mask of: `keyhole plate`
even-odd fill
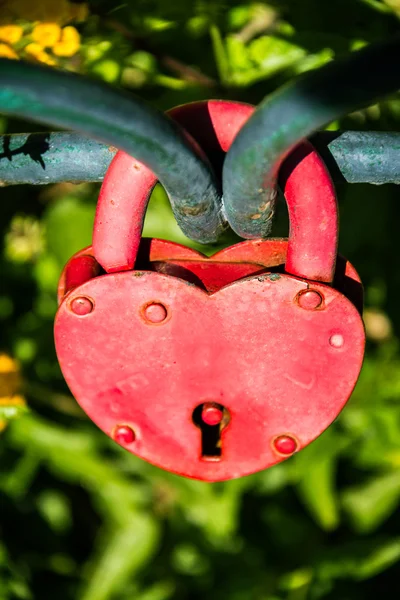
[[[210,402],[199,404],[193,412],[193,423],[200,429],[201,441],[201,450],[200,455],[202,460],[211,461],[220,461],[223,457],[222,433],[229,423],[230,419],[229,411],[221,404]]]

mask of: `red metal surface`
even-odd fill
[[[337,235],[336,197],[321,159],[306,143],[288,161],[282,179],[287,199],[291,226],[289,240],[245,241],[208,257],[180,245],[160,240],[140,240],[143,215],[154,179],[144,167],[122,153],[118,153],[103,184],[95,225],[94,246],[75,255],[64,268],[59,287],[60,305],[55,324],[55,344],[62,371],[73,394],[92,420],[106,433],[126,449],[163,468],[190,477],[208,481],[220,481],[252,473],[283,460],[315,439],[338,415],[350,395],[362,366],[365,338],[360,314],[362,298],[361,283],[352,265],[336,255]],[[252,107],[213,101],[177,108],[176,115],[217,165]],[[334,281],[334,287],[322,283]]]
[[[297,302],[298,294],[309,286],[308,282],[285,275],[273,274],[249,278],[227,286],[212,295],[180,279],[155,273],[133,271],[94,278],[67,295],[57,314],[55,330],[56,349],[64,375],[72,392],[92,420],[107,434],[113,437],[117,425],[129,426],[135,433],[135,442],[125,445],[127,449],[158,466],[187,476],[210,481],[219,481],[251,473],[279,462],[285,455],[275,449],[273,442],[278,436],[289,435],[297,439],[299,450],[317,437],[336,417],[346,402],[356,382],[362,362],[364,345],[364,329],[359,313],[350,301],[333,288],[317,283],[312,286],[324,298],[323,307],[315,310],[303,309]],[[213,401],[227,408],[231,420],[221,433],[221,458],[209,461],[202,457],[201,431],[193,422],[193,413],[199,404]],[[143,308],[152,302],[162,303],[167,309],[169,317],[159,324],[151,324],[143,316]],[[74,298],[83,296],[90,298],[95,310],[84,316],[77,315],[70,309]],[[342,335],[343,345],[331,344]]]
[[[216,292],[224,286],[251,275],[261,275],[272,270],[283,273],[285,265],[288,246],[288,239],[248,240],[226,248],[209,257],[182,245],[163,240],[142,238],[136,265],[138,270],[153,271],[181,278],[202,288],[211,293]],[[99,275],[102,270],[93,257],[93,248],[89,247],[74,255],[66,265],[60,278],[58,289],[58,301],[61,302],[66,294],[74,288]],[[336,262],[336,271],[333,286],[351,300],[361,314],[363,302],[363,289],[357,272],[351,264],[339,255]],[[86,268],[89,263],[92,269]]]
[[[288,205],[290,228],[289,236],[290,242],[287,253],[286,268],[287,272],[300,277],[325,282],[332,282],[334,274],[337,251],[338,231],[338,219],[336,195],[332,181],[325,165],[319,156],[308,142],[303,142],[302,146],[295,150],[284,164],[283,173],[284,194]]]

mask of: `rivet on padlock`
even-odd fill
[[[353,266],[338,258],[335,272],[337,237],[337,213],[334,189],[323,162],[307,143],[291,156],[282,175],[291,228],[289,239],[243,242],[207,258],[180,245],[158,240],[140,241],[140,226],[154,177],[143,169],[126,169],[135,160],[118,152],[102,186],[95,224],[94,249],[87,249],[74,256],[64,270],[59,289],[61,303],[55,322],[55,341],[60,364],[70,389],[91,419],[124,448],[163,468],[193,478],[216,481],[242,476],[278,463],[310,443],[336,418],[350,396],[361,368],[365,339],[359,307],[361,285]],[[243,105],[239,105],[240,117],[232,128],[233,104],[214,101],[180,109],[187,116],[192,111],[193,122],[202,105],[213,120],[216,133],[211,144],[226,152],[243,120]],[[83,299],[90,299],[93,309],[82,315]],[[69,308],[77,302],[77,313]],[[131,189],[139,190],[133,199]],[[139,185],[132,187],[132,177]]]

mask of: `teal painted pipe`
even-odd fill
[[[346,59],[332,62],[317,70],[309,72],[264,99],[239,133],[226,157],[223,170],[223,182],[224,210],[230,225],[239,236],[246,238],[266,237],[269,233],[275,204],[277,176],[282,161],[299,142],[327,124],[357,109],[367,106],[379,98],[400,89],[400,37],[381,45],[369,47],[353,53]]]
[[[66,132],[20,134],[0,136],[0,186],[23,184],[40,185],[67,181],[72,183],[89,182],[101,182],[112,159],[116,152],[116,148],[74,133]],[[400,133],[346,131],[348,132],[318,132],[312,137],[311,141],[324,159],[335,182],[382,184],[400,184]]]
[[[73,129],[127,152],[150,168],[157,176],[167,192],[178,223],[185,234],[194,240],[205,243],[216,242],[225,227],[221,213],[221,205],[219,188],[209,163],[196,153],[180,128],[174,121],[142,100],[129,93],[115,89],[100,82],[88,80],[78,75],[18,61],[0,59],[0,112],[19,116],[53,126]]]

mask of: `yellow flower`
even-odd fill
[[[80,35],[78,31],[72,26],[67,26],[62,31],[61,39],[53,48],[53,52],[56,56],[65,57],[70,57],[74,55],[79,50],[80,44]]]
[[[0,407],[7,407],[11,406],[18,407],[25,407],[26,405],[25,399],[20,395],[15,395],[11,397],[0,397]]]
[[[25,47],[25,52],[29,55],[34,58],[38,61],[51,66],[54,66],[56,63],[53,58],[48,55],[40,44],[32,42]]]
[[[19,367],[18,363],[13,358],[3,353],[0,356],[0,398],[6,396],[11,396],[17,393],[18,389],[20,388],[21,382]]]
[[[10,357],[4,353],[0,354],[0,374],[1,374],[18,371],[18,366],[15,360]]]
[[[44,52],[44,49],[40,44],[36,43],[30,43],[24,48],[25,52],[38,59],[39,61],[39,58],[40,54]]]
[[[43,52],[38,60],[44,64],[46,64],[49,66],[56,66],[57,64],[55,60],[45,52]]]
[[[0,43],[0,58],[18,59],[18,56],[12,48],[6,44],[2,43]]]
[[[7,423],[10,419],[15,418],[22,414],[26,409],[26,403],[24,397],[19,393],[22,383],[20,372],[19,365],[13,358],[1,352],[0,357],[0,432],[6,427]]]
[[[54,46],[60,39],[61,35],[61,27],[56,23],[40,23],[34,27],[31,35],[34,42],[39,44],[45,48],[50,48]]]
[[[0,27],[0,41],[5,42],[12,45],[18,42],[21,38],[23,34],[23,30],[21,26],[17,25],[5,25]]]

